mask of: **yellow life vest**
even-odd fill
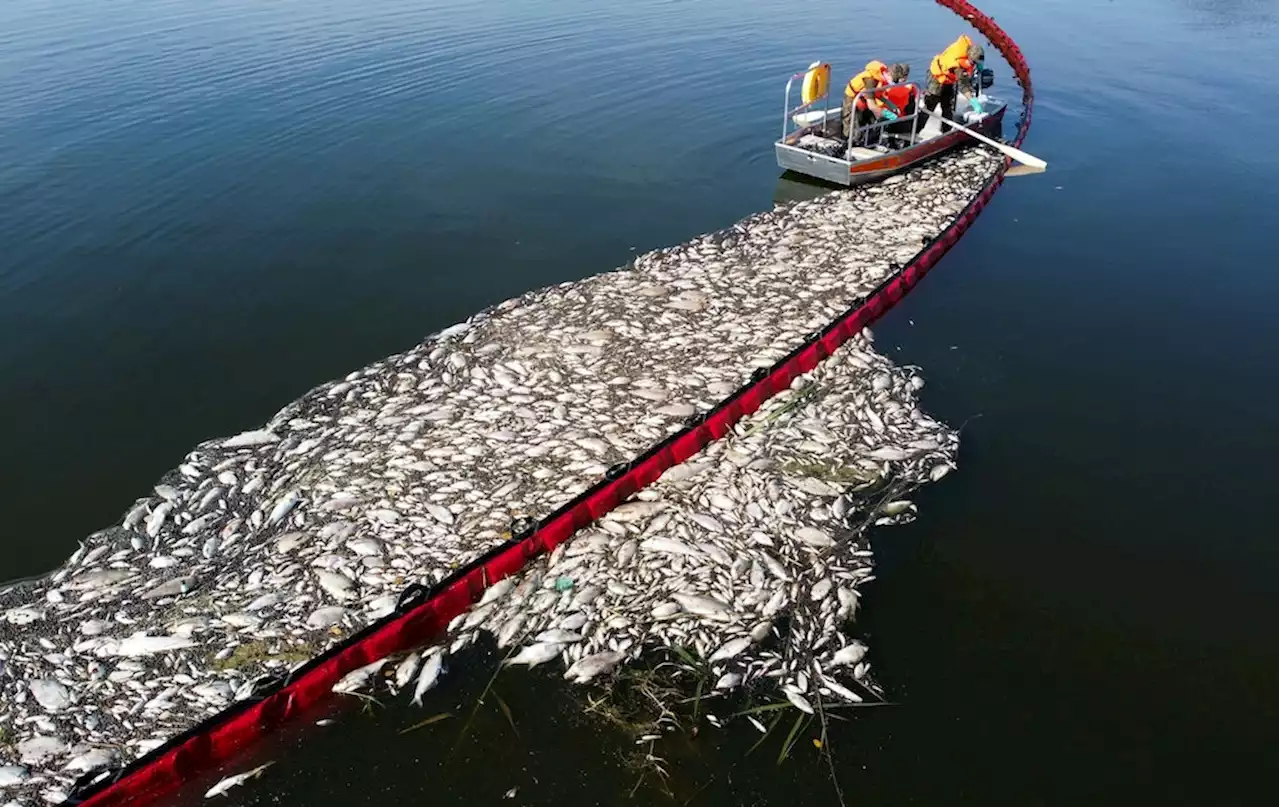
[[[962,35],[933,59],[930,68],[931,75],[938,83],[943,85],[956,83],[957,79],[955,69],[969,70],[973,67],[967,55],[972,43],[971,39],[966,35]]]
[[[867,63],[863,71],[851,78],[845,89],[845,97],[852,98],[864,89],[863,84],[867,78],[873,79],[878,86],[888,83],[886,77],[888,69],[884,63],[877,60],[873,60]],[[883,105],[873,95],[864,97],[869,98],[880,106]]]

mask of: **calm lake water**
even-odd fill
[[[633,254],[725,226],[787,194],[771,155],[786,76],[821,57],[844,73],[871,57],[910,61],[918,78],[931,55],[967,28],[932,2],[613,0],[365,0],[6,0],[0,6],[0,287],[0,579],[38,574],[65,558],[81,536],[108,524],[198,441],[255,426],[298,395],[515,293],[617,267]],[[880,572],[861,623],[895,707],[862,710],[830,736],[848,804],[1241,804],[1273,799],[1276,744],[1276,501],[1277,280],[1272,243],[1278,177],[1274,147],[1276,6],[1267,0],[981,0],[1028,54],[1038,94],[1029,150],[1051,162],[1048,174],[1010,180],[967,237],[877,330],[880,348],[925,370],[924,405],[963,431],[961,472],[923,493],[920,521],[877,536]],[[261,749],[279,763],[226,804],[830,804],[836,794],[807,737],[793,760],[775,766],[780,737],[745,757],[756,733],[745,725],[668,743],[674,798],[635,781],[628,737],[591,718],[552,674],[505,673],[496,680],[516,725],[487,703],[462,741],[458,734],[492,667],[455,670],[431,707],[459,717],[402,737],[396,731],[432,713],[391,707]],[[997,90],[1016,98],[1007,67],[997,65]]]

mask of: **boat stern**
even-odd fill
[[[808,150],[784,142],[780,140],[775,142],[775,154],[778,165],[782,169],[817,178],[827,182],[845,186],[850,185],[850,162],[839,157]]]

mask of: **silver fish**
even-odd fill
[[[50,712],[58,712],[69,706],[72,702],[69,690],[59,681],[46,678],[31,681],[28,686],[35,699],[44,710]]]
[[[416,706],[421,706],[423,696],[436,685],[443,669],[444,652],[440,649],[436,649],[427,658],[423,665],[414,690],[411,703]]]
[[[188,575],[170,580],[155,587],[145,592],[141,595],[143,599],[150,600],[176,596],[191,592],[199,586],[199,581],[194,575]]]
[[[269,525],[274,525],[278,524],[302,501],[302,497],[299,491],[294,490],[282,497],[274,506],[267,520]]]
[[[564,677],[579,683],[585,683],[593,678],[611,671],[624,657],[622,653],[611,651],[605,651],[583,657],[573,664],[566,672]]]
[[[868,649],[866,645],[856,640],[854,640],[833,655],[830,662],[830,666],[851,665],[857,664],[864,658]]]
[[[274,762],[268,762],[245,772],[227,777],[218,782],[205,793],[205,798],[211,798],[215,796],[222,795],[234,787],[239,786],[252,779],[259,777]]]
[[[7,787],[20,784],[27,781],[30,777],[29,770],[25,767],[18,765],[4,765],[0,767],[0,787]],[[17,802],[10,802],[10,804],[17,804]]]
[[[368,687],[374,680],[376,675],[385,665],[385,659],[380,659],[367,665],[362,666],[346,674],[333,685],[332,692],[346,694],[357,692]]]
[[[268,430],[250,430],[221,441],[221,448],[236,448],[258,446],[276,442],[280,439],[272,432]]]
[[[536,666],[557,657],[560,653],[563,646],[557,643],[543,643],[524,647],[516,656],[504,661],[504,665],[514,665],[518,664],[532,666]]]
[[[394,682],[397,690],[402,690],[412,681],[417,670],[421,657],[417,652],[412,652],[407,656],[397,665],[394,676]]]
[[[142,633],[137,633],[117,643],[115,655],[127,657],[138,657],[170,652],[195,646],[194,642],[189,639],[175,636],[153,636]]]

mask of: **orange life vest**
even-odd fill
[[[851,78],[845,89],[845,96],[851,98],[855,96],[862,90],[865,79],[871,78],[879,85],[888,84],[888,68],[884,63],[877,60],[869,61],[863,71]],[[864,105],[865,99],[869,96],[863,96],[858,102],[860,109]],[[883,106],[880,101],[872,96],[878,106]]]
[[[935,57],[930,66],[931,75],[941,85],[953,84],[957,82],[956,70],[972,71],[973,65],[968,56],[968,51],[972,44],[971,39],[966,35],[961,35],[958,39]]]

